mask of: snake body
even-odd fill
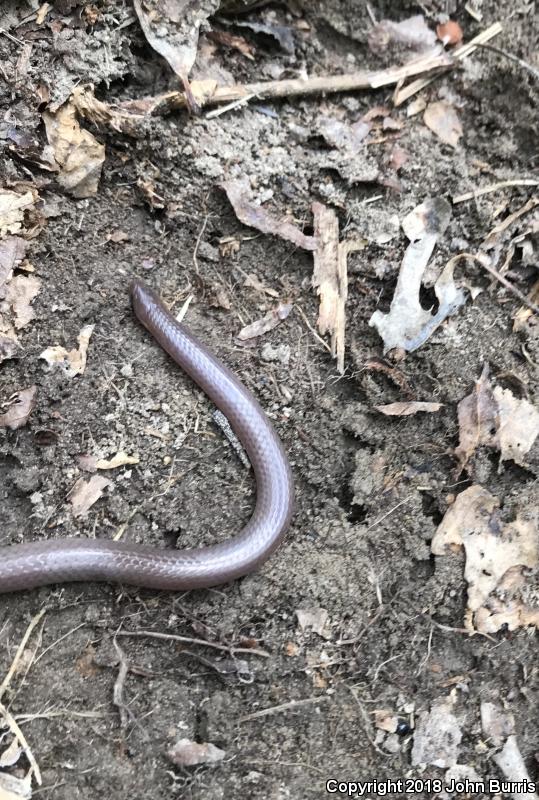
[[[279,545],[289,525],[293,513],[294,489],[290,466],[280,441],[259,403],[232,372],[182,324],[173,317],[157,295],[141,281],[135,280],[130,288],[134,314],[178,365],[195,381],[226,416],[248,455],[255,475],[257,494],[255,509],[249,521],[237,535],[221,543],[201,548],[177,550],[99,539],[89,540],[66,538],[18,544],[0,548],[0,592],[23,590],[50,584],[77,581],[101,581],[128,584],[163,590],[186,590],[223,584],[257,569]]]

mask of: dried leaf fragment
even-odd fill
[[[160,2],[160,0],[134,0],[134,6],[140,25],[145,37],[152,48],[167,61],[172,69],[182,80],[186,81],[196,56],[200,28],[207,18],[217,11],[219,4],[218,0],[175,0],[171,2]]]
[[[81,128],[77,120],[76,106],[72,101],[68,101],[54,113],[46,111],[43,116],[48,140],[53,149],[55,159],[60,168],[57,178],[59,184],[75,198],[85,198],[95,195],[97,191],[103,163],[105,159],[105,146],[100,144],[90,132]]]
[[[293,307],[293,303],[280,303],[278,306],[268,312],[265,316],[246,326],[238,333],[238,338],[243,341],[260,336],[272,330],[279,325],[282,321],[288,317]]]
[[[257,229],[264,233],[274,235],[291,242],[297,246],[307,250],[315,250],[317,246],[315,238],[304,234],[296,225],[285,219],[277,217],[261,206],[257,205],[252,196],[249,180],[246,178],[230,179],[221,184],[231,204],[238,219],[244,224]]]
[[[138,464],[140,460],[138,455],[130,456],[125,451],[120,451],[110,459],[100,459],[95,462],[95,468],[101,470],[108,470],[117,468],[122,466]]]
[[[9,236],[0,242],[0,300],[5,299],[7,291],[6,284],[13,278],[13,272],[25,256],[27,244],[25,240],[17,236]]]
[[[327,639],[330,634],[328,630],[329,618],[329,613],[326,608],[318,607],[312,607],[310,608],[296,610],[295,614],[297,618],[300,629],[304,631],[310,628],[313,632]]]
[[[407,416],[422,412],[432,413],[438,411],[443,407],[443,403],[433,402],[409,401],[403,402],[396,402],[384,405],[373,406],[376,410],[385,415],[392,416]]]
[[[425,124],[442,142],[455,148],[463,132],[461,123],[453,106],[449,103],[445,101],[438,101],[429,104],[425,110],[423,119]]]
[[[526,463],[524,458],[534,444],[539,434],[539,412],[530,402],[523,398],[516,398],[509,390],[491,386],[488,365],[484,365],[481,377],[476,383],[473,391],[458,404],[459,444],[455,451],[459,461],[459,470],[462,471],[475,451],[480,446],[486,446],[500,450],[500,461],[511,460],[524,467]]]
[[[21,329],[34,319],[35,313],[31,304],[40,291],[41,287],[41,280],[34,275],[15,275],[6,287],[5,304],[12,310],[14,317],[14,325],[17,330]]]
[[[70,502],[72,506],[72,512],[74,517],[81,517],[86,515],[91,507],[102,495],[106,488],[113,485],[111,481],[103,476],[95,474],[86,482],[82,477],[77,481],[70,495]]]
[[[76,375],[84,373],[86,366],[89,342],[95,326],[92,324],[84,327],[81,331],[78,337],[79,347],[75,350],[67,351],[63,346],[53,346],[48,348],[40,354],[39,358],[44,359],[49,365],[58,367],[64,370],[67,377],[71,378]]]
[[[171,748],[167,752],[168,758],[175,764],[179,766],[193,766],[204,763],[213,763],[222,760],[227,753],[211,743],[199,743],[186,739],[181,739]]]
[[[24,220],[24,212],[32,209],[37,199],[37,192],[29,190],[20,193],[6,189],[0,189],[0,236],[19,233],[22,229]]]
[[[468,606],[469,618],[474,628],[483,632],[494,632],[504,624],[512,629],[522,624],[539,624],[539,609],[529,608],[517,598],[524,583],[523,568],[535,569],[539,562],[539,516],[536,509],[528,509],[523,513],[518,513],[513,521],[504,524],[500,516],[498,499],[481,486],[473,485],[458,495],[455,501],[447,511],[432,540],[431,549],[435,555],[445,555],[464,546],[466,558],[464,574],[468,587]]]
[[[11,430],[16,430],[26,425],[29,417],[35,405],[35,401],[37,390],[37,386],[32,386],[25,389],[18,391],[13,397],[6,412],[0,416],[0,427],[5,427]]]

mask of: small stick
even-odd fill
[[[238,722],[241,723],[266,716],[273,715],[285,711],[292,710],[320,702],[328,701],[331,698],[327,695],[320,695],[322,696],[308,698],[301,700],[293,700],[289,702],[257,711],[239,718]]]
[[[525,305],[535,313],[539,315],[539,306],[527,297],[506,278],[495,269],[480,259],[477,259],[478,263],[492,275],[497,280],[505,286],[510,291]]]
[[[496,46],[485,43],[482,43],[478,46],[492,51],[507,58],[508,59],[516,63],[524,69],[528,71],[539,81],[539,70],[538,70],[524,60],[505,50]]]
[[[175,641],[209,647],[227,652],[231,655],[235,653],[244,653],[256,655],[267,658],[271,655],[266,651],[259,649],[231,646],[227,646],[205,640],[172,634],[144,630],[142,631],[119,631],[115,636],[123,636],[144,637]]]
[[[42,783],[42,779],[40,769],[24,735],[18,724],[14,718],[4,705],[0,701],[0,716],[3,717],[7,726],[19,743],[29,762],[32,770],[35,776],[36,781],[40,786]]]
[[[456,61],[461,60],[474,52],[477,47],[483,44],[502,32],[504,27],[498,22],[496,22],[467,43],[453,51],[453,56]],[[414,95],[430,84],[437,76],[420,78],[395,93],[394,104],[397,107]]]
[[[535,187],[539,186],[539,181],[535,179],[522,179],[506,180],[472,191],[464,193],[453,198],[452,201],[453,205],[471,200],[486,194],[494,192],[504,188],[519,186],[526,186]]]
[[[18,647],[12,663],[4,679],[0,685],[0,700],[8,687],[14,674],[15,673],[31,633],[38,624],[46,612],[47,608],[43,608],[38,614],[33,617]]]

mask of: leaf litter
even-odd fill
[[[384,342],[384,352],[395,349],[411,352],[422,346],[447,317],[456,313],[466,301],[466,293],[455,285],[453,274],[453,263],[449,261],[433,286],[440,306],[435,314],[421,306],[419,294],[423,275],[436,244],[448,226],[451,212],[449,204],[442,198],[433,198],[423,202],[403,220],[402,227],[410,242],[405,252],[389,312],[374,311],[368,324],[375,327]]]
[[[466,559],[464,574],[468,587],[466,627],[485,633],[495,632],[505,625],[511,630],[521,626],[532,625],[539,627],[539,596],[535,607],[529,605],[521,598],[525,587],[525,571],[537,569],[539,556],[539,513],[536,509],[526,509],[516,515],[512,522],[504,522],[500,516],[500,501],[482,486],[473,485],[459,494],[446,513],[436,532],[431,544],[431,550],[434,555],[445,556],[464,548]]]

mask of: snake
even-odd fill
[[[130,288],[131,302],[135,316],[169,355],[206,394],[226,417],[250,460],[256,483],[256,502],[250,519],[236,535],[212,545],[183,549],[167,548],[101,538],[87,539],[74,537],[32,541],[0,547],[0,592],[9,592],[68,582],[100,582],[117,583],[159,590],[181,591],[222,585],[254,571],[262,565],[278,547],[289,527],[294,511],[294,486],[290,463],[275,429],[254,396],[231,370],[218,359],[206,345],[172,315],[157,293],[139,279],[134,279]]]

